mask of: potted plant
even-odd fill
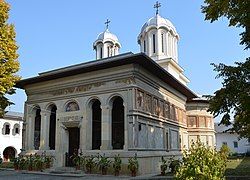
[[[111,162],[108,158],[109,157],[105,157],[105,153],[102,157],[100,154],[98,164],[100,171],[101,169],[102,175],[106,175],[107,173],[108,167],[110,166]]]
[[[84,168],[86,164],[86,159],[81,153],[80,158],[80,169],[84,170],[86,168]]]
[[[121,168],[122,161],[119,155],[119,154],[115,156],[114,159],[113,165],[115,176],[119,176],[119,175]]]
[[[79,155],[74,153],[71,158],[72,158],[72,160],[75,166],[76,170],[80,170],[80,167],[81,159]]]
[[[92,154],[90,157],[86,158],[86,165],[85,163],[86,169],[86,173],[91,174],[92,172],[92,170],[95,166],[94,156]]]
[[[45,168],[50,168],[53,160],[51,156],[45,156],[44,159]]]
[[[14,169],[15,170],[19,170],[19,166],[20,160],[18,156],[16,159],[15,157],[13,161]]]
[[[164,158],[162,155],[161,162],[161,167],[160,165],[161,170],[161,174],[162,176],[166,175],[166,171],[168,167],[168,161],[164,159]]]
[[[139,167],[139,164],[137,158],[137,156],[136,153],[134,157],[130,157],[128,160],[128,164],[129,162],[128,167],[128,168],[131,172],[131,176],[134,177],[135,177]]]
[[[26,159],[23,157],[21,157],[19,161],[18,166],[20,170],[23,170],[28,167],[28,163],[29,163],[28,159]]]
[[[34,159],[35,170],[40,171],[42,171],[44,164],[43,160],[40,156],[36,155]]]
[[[180,165],[180,161],[179,160],[175,160],[172,156],[171,161],[169,165],[170,170],[171,168],[171,173],[175,173],[178,168]]]
[[[35,169],[33,169],[34,163],[34,158],[32,154],[31,153],[27,160],[28,171],[31,171]]]

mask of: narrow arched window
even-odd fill
[[[102,50],[102,46],[100,49],[100,58],[102,58],[102,53],[103,55]]]
[[[107,57],[111,56],[110,55],[110,46],[108,46],[107,49]]]
[[[156,44],[155,38],[155,34],[153,34],[153,53],[157,52],[156,51],[156,45],[155,42]]]
[[[10,133],[10,125],[6,124],[8,125],[5,125],[5,135],[9,135]]]
[[[161,41],[162,49],[162,53],[164,53],[164,34],[162,32],[161,37]]]
[[[143,44],[144,50],[145,53],[146,51],[146,41],[144,39],[144,46]]]

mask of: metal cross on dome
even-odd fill
[[[159,12],[159,7],[161,7],[161,3],[160,3],[159,4],[158,0],[154,6],[155,10],[156,8],[156,16]]]
[[[106,25],[106,29],[108,29],[109,25],[110,21],[111,22],[108,18],[105,23]]]

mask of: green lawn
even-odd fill
[[[238,175],[243,176],[250,175],[250,157],[245,157],[243,158],[229,159],[227,163],[226,175]]]

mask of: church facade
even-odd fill
[[[150,19],[144,24],[138,37],[141,53],[135,54],[131,53],[119,54],[120,44],[117,37],[107,29],[98,35],[97,39],[93,44],[96,54],[96,60],[67,67],[42,73],[35,77],[19,81],[15,87],[24,89],[27,95],[25,106],[23,133],[23,153],[40,153],[45,152],[55,157],[54,167],[64,167],[66,163],[66,154],[71,155],[76,151],[81,152],[86,155],[94,155],[98,153],[105,153],[109,158],[119,154],[126,164],[128,158],[137,154],[139,162],[139,173],[154,173],[160,171],[160,160],[162,156],[175,156],[180,157],[184,149],[189,147],[192,141],[199,139],[208,146],[214,146],[215,142],[213,116],[207,112],[208,102],[200,98],[186,86],[190,80],[183,74],[184,70],[178,63],[178,44],[179,36],[173,24],[168,20],[161,17],[157,11],[156,15]]]

